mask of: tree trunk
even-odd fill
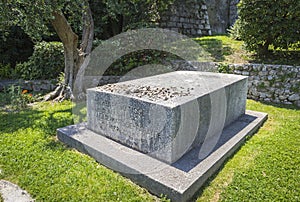
[[[70,87],[72,90],[74,75],[77,72],[74,72],[76,63],[79,57],[79,53],[77,49],[78,41],[78,35],[74,33],[71,27],[62,12],[53,12],[54,19],[52,20],[52,24],[56,32],[61,40],[63,44],[64,49],[65,67],[64,71],[65,73],[65,85]]]
[[[63,44],[64,49],[65,69],[64,68],[65,78],[64,87],[59,87],[55,90],[61,92],[62,88],[65,93],[59,93],[58,101],[67,98],[67,99],[72,98],[72,91],[74,86],[74,82],[76,78],[78,72],[84,62],[86,56],[89,55],[92,49],[92,45],[94,33],[94,24],[91,11],[88,2],[86,1],[84,6],[85,10],[83,17],[83,31],[81,44],[79,49],[77,49],[78,45],[78,35],[73,32],[72,28],[67,21],[67,20],[62,12],[53,12],[54,19],[51,22],[55,30]],[[49,96],[44,99],[53,99],[53,96]],[[54,91],[53,95],[58,93]]]
[[[263,44],[258,47],[258,51],[257,51],[260,57],[265,57],[269,55],[270,54],[269,47],[271,43],[272,39],[271,41],[271,38],[267,38],[264,44]]]

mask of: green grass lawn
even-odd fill
[[[27,190],[38,201],[153,201],[160,200],[127,179],[97,163],[91,158],[65,146],[56,139],[56,128],[72,124],[71,111],[71,104],[67,102],[52,104],[54,103],[47,102],[19,112],[7,112],[3,110],[0,113],[0,167],[2,171],[0,179],[8,180]],[[268,105],[248,100],[248,109],[266,112],[270,115],[268,120],[256,135],[249,139],[243,147],[232,157],[199,194],[198,201],[218,201],[218,199],[226,201],[272,201],[276,200],[289,201],[300,201],[300,131],[300,110]]]
[[[300,65],[300,49],[295,48],[290,50],[271,50],[270,54],[266,56],[259,56],[251,52],[245,50],[243,41],[235,40],[226,35],[218,35],[216,36],[207,36],[198,38],[194,38],[194,42],[195,41],[207,51],[212,56],[213,62],[228,63],[228,64],[251,63],[276,64],[289,65]]]
[[[56,140],[56,128],[72,124],[71,111],[71,106],[69,102],[52,104],[51,102],[41,104],[30,109],[15,113],[1,112],[0,123],[0,168],[2,171],[0,178],[5,179],[17,184],[28,191],[38,201],[124,201],[153,201],[157,199],[151,195],[145,190],[137,186],[130,181],[124,178],[118,174],[96,163],[93,159],[74,150],[66,147]]]
[[[234,40],[230,37],[221,35],[222,36],[209,36],[197,38],[194,39],[200,46],[212,56],[213,60],[213,62],[234,63],[248,63],[248,61],[251,57],[251,54],[246,51],[243,47],[243,42],[241,41]]]
[[[300,201],[300,109],[285,108],[282,106],[272,106],[249,100],[246,107],[249,109],[268,113],[269,117],[267,121],[261,129],[252,137],[245,144],[225,165],[221,170],[202,192],[197,201],[289,201]]]

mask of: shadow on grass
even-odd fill
[[[210,53],[213,58],[214,62],[221,62],[225,61],[225,56],[227,55],[231,55],[233,52],[232,48],[227,46],[223,46],[223,44],[222,40],[214,39],[213,38],[209,39],[204,38],[198,38],[200,39],[195,39],[195,43],[196,42],[206,51]]]
[[[51,140],[49,143],[48,143],[44,145],[44,148],[48,150],[57,151],[63,151],[72,149],[72,147],[70,147],[65,144],[64,144],[56,139]]]
[[[280,50],[276,50],[268,53],[270,54],[261,56],[257,55],[253,55],[253,59],[248,62],[255,63],[274,64],[296,65],[296,66],[300,65],[300,59],[299,61],[300,55],[300,50],[298,51],[292,51]]]
[[[25,129],[30,128],[40,130],[46,136],[56,136],[56,129],[64,126],[73,124],[72,114],[71,113],[71,109],[67,109],[54,111],[48,111],[40,110],[29,108],[18,112],[0,112],[1,115],[0,120],[0,124],[1,132],[6,133],[13,133],[21,129]]]
[[[252,137],[255,133],[253,135],[249,136],[247,136],[243,143],[228,157],[226,159],[213,175],[209,177],[203,185],[194,195],[190,201],[190,202],[195,201],[197,201],[198,198],[202,196],[203,192],[209,187],[212,182],[220,173],[224,168],[225,166],[241,149]]]
[[[253,100],[264,105],[272,106],[278,108],[285,109],[300,110],[300,107],[294,106],[296,105],[281,104],[274,103],[261,101],[257,100]]]
[[[29,127],[33,125],[35,120],[41,119],[43,115],[43,112],[41,111],[36,110],[32,109],[26,109],[20,112],[8,112],[0,111],[1,116],[0,117],[0,124],[1,132],[6,133],[12,133],[20,129],[24,129]]]

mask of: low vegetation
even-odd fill
[[[249,100],[247,104],[247,108],[253,110],[260,111],[268,113],[269,118],[262,128],[254,136],[250,138],[242,148],[227,162],[219,173],[215,175],[213,180],[208,183],[206,187],[201,193],[197,201],[276,201],[299,201],[300,197],[300,171],[299,167],[300,161],[299,153],[300,143],[300,109],[288,108],[278,105],[269,105]]]
[[[208,52],[210,53],[212,57],[214,62],[231,64],[232,63],[262,63],[267,64],[290,65],[300,65],[300,49],[298,46],[290,47],[289,49],[285,50],[276,49],[271,46],[268,55],[258,55],[257,53],[248,51],[246,49],[243,41],[238,40],[234,39],[229,36],[225,35],[218,36],[209,36],[197,38],[193,39]]]
[[[194,41],[198,43],[207,52],[211,55],[213,62],[224,63],[222,64],[241,63],[258,63],[271,64],[294,65],[300,65],[300,48],[296,46],[287,50],[270,49],[273,50],[266,56],[259,56],[253,52],[250,52],[245,49],[243,41],[236,40],[227,35],[220,35],[218,36],[207,36],[198,38],[194,38]],[[49,78],[57,78],[59,74],[63,69],[64,64],[62,51],[63,51],[61,43],[55,42],[42,42],[35,45],[35,51],[28,61],[18,64],[16,68],[12,68],[9,64],[5,65],[0,63],[0,79],[7,79],[22,78],[25,79],[47,79],[45,76]],[[105,73],[105,75],[123,75],[127,72],[136,67],[151,64],[160,64],[164,61],[175,60],[179,58],[175,55],[165,52],[150,50],[142,50],[144,51],[135,52],[125,55],[114,62]],[[46,66],[48,68],[42,68]]]
[[[72,124],[71,107],[70,102],[57,103],[55,104],[49,102],[39,104],[31,108],[26,109],[19,112],[10,112],[0,111],[0,168],[2,171],[0,174],[0,179],[5,179],[17,184],[28,191],[37,201],[140,201],[152,201],[157,200],[145,190],[134,184],[120,175],[100,165],[91,158],[61,144],[56,138],[56,129],[67,125]]]
[[[146,191],[120,175],[100,165],[91,158],[65,146],[56,139],[56,129],[73,123],[70,102],[57,103],[43,102],[17,112],[8,112],[2,107],[0,113],[0,166],[1,172],[0,179],[8,180],[27,190],[38,201],[146,201],[165,200],[156,198]],[[269,119],[254,137],[250,138],[242,148],[225,164],[223,169],[207,184],[205,189],[199,195],[198,201],[204,201],[221,199],[226,201],[265,200],[276,200],[296,201],[300,199],[299,180],[300,171],[298,167],[300,160],[299,156],[300,140],[299,133],[300,111],[296,109],[290,109],[283,106],[272,106],[248,100],[248,109],[266,112],[269,114]]]
[[[209,36],[197,38],[194,39],[200,46],[204,48],[204,50],[211,54],[212,57],[214,62],[229,63],[247,63],[251,59],[252,55],[245,50],[243,46],[243,42],[241,41],[235,40],[225,35],[222,35],[218,36]]]

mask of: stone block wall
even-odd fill
[[[188,36],[197,37],[207,35],[211,35],[211,29],[208,17],[207,8],[204,0],[192,0],[186,1],[180,0],[176,0],[170,10],[165,12],[161,14],[161,18],[159,23],[160,27],[172,30]]]
[[[248,76],[248,98],[251,99],[273,103],[277,103],[300,106],[300,66],[275,65],[253,64],[231,64],[229,66],[233,73],[235,74]],[[26,89],[32,91],[49,91],[54,90],[56,86],[56,82],[54,81],[43,80],[27,81],[9,80],[11,81],[0,81],[0,91],[8,87],[13,84],[20,85],[22,89]],[[213,63],[207,63],[191,62],[188,66],[186,62],[178,61],[174,61],[172,64],[173,70],[208,71],[217,71],[217,64]],[[122,79],[122,81],[134,79],[136,78],[125,78],[121,76],[103,76],[99,81],[99,85],[104,85],[110,83],[115,83]]]
[[[25,89],[30,91],[39,92],[45,91],[46,92],[54,90],[57,87],[56,82],[57,84],[56,80],[33,80],[29,81],[21,80],[0,80],[0,91],[2,91],[12,85],[16,85],[21,87],[21,89]]]
[[[275,65],[253,64],[231,64],[229,66],[232,72],[235,74],[248,76],[248,98],[261,101],[273,103],[277,103],[300,106],[300,66]],[[184,70],[195,71],[212,71],[217,72],[217,63],[205,63],[193,62],[189,61],[190,65],[183,61],[173,61],[172,66],[174,71]],[[121,77],[119,76],[105,76],[100,79],[99,85],[104,85],[110,83],[114,83],[118,82]],[[127,78],[129,80],[135,78]]]
[[[207,4],[207,9],[209,17],[209,20],[211,28],[213,34],[222,34],[226,33],[228,28],[234,24],[238,16],[237,5],[240,1],[241,0],[205,0],[206,6]]]
[[[241,0],[231,0],[229,4],[229,26],[235,25],[234,24],[235,22],[238,18],[238,8],[237,6],[240,1]]]
[[[232,69],[234,74],[249,76],[248,87],[248,98],[256,100],[275,103],[279,103],[291,105],[293,104],[300,107],[300,66],[275,65],[253,64],[234,64],[230,65],[230,69]]]
[[[227,29],[231,27],[235,22],[238,17],[238,12],[237,5],[241,0],[190,0],[186,1],[182,0],[175,0],[175,1],[171,9],[166,12],[161,14],[160,27],[169,29],[183,34],[192,37],[196,37],[214,34],[222,34],[227,33]]]

